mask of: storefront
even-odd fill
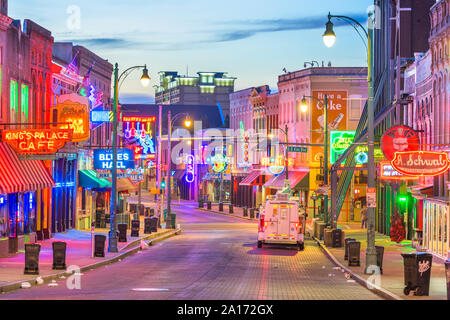
[[[47,230],[46,235],[50,237],[48,230],[50,226],[49,220],[51,199],[49,198],[50,190],[55,184],[48,170],[42,161],[38,160],[20,160],[16,153],[8,144],[0,142],[0,257],[17,251],[23,249],[24,243],[31,241],[35,241],[37,232],[42,234],[42,230]]]
[[[243,199],[243,206],[251,208],[257,208],[264,203],[264,184],[270,179],[271,175],[264,170],[257,169],[252,171],[239,183],[239,187],[242,189],[241,191]]]
[[[450,217],[449,203],[448,199],[440,198],[427,198],[424,202],[424,214],[423,221],[424,225],[423,244],[424,249],[435,254],[440,257],[446,259],[450,258],[449,249],[449,241],[448,236],[450,231],[449,226],[450,226],[449,215]]]

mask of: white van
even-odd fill
[[[258,228],[258,248],[261,248],[263,244],[284,244],[297,245],[299,250],[304,250],[304,217],[299,215],[298,202],[289,200],[289,194],[277,194],[275,200],[266,200],[264,211],[260,213]]]

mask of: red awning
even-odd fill
[[[283,189],[284,185],[285,177],[285,173],[283,173],[277,176],[274,176],[265,183],[264,187],[268,188],[277,189]],[[308,173],[307,171],[296,171],[292,172],[289,172],[289,176],[290,186],[291,188],[295,188]]]
[[[25,192],[49,188],[51,188],[56,184],[44,164],[41,160],[20,160],[15,152],[8,144],[0,142],[0,194],[4,194],[20,192]]]
[[[241,186],[251,186],[256,179],[262,174],[264,173],[259,170],[254,170],[250,172],[248,176],[243,179],[239,184]]]

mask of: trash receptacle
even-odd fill
[[[171,214],[171,218],[170,223],[171,223],[170,227],[171,229],[175,229],[176,227],[176,213],[172,212]]]
[[[18,237],[9,237],[8,242],[8,253],[13,254],[18,252]]]
[[[250,218],[253,219],[255,218],[255,210],[256,209],[252,208],[250,210]]]
[[[66,246],[67,246],[66,242],[54,242],[52,243],[53,255],[53,264],[52,269],[55,270],[66,270]]]
[[[343,231],[340,229],[334,229],[332,232],[332,247],[335,248],[340,248],[343,246],[342,241],[342,235]]]
[[[316,237],[320,240],[324,240],[324,233],[326,225],[324,222],[319,222],[318,225],[318,237]]]
[[[151,232],[157,232],[158,224],[158,220],[160,220],[156,217],[152,217],[150,218],[151,222],[150,228]]]
[[[41,246],[38,244],[25,244],[25,267],[24,274],[38,275],[39,273],[39,257]]]
[[[132,220],[131,223],[131,237],[139,237],[140,224],[140,220]]]
[[[361,243],[358,241],[349,241],[348,244],[348,266],[360,266],[360,247]]]
[[[447,291],[447,300],[450,300],[450,259],[445,262],[446,275]]]
[[[331,229],[327,228],[325,229],[324,230],[324,245],[328,247],[332,247],[333,243],[333,233],[334,229]]]
[[[248,217],[248,208],[247,207],[243,207],[243,215],[244,217]]]
[[[145,218],[144,221],[144,234],[151,234],[152,230],[151,232],[151,218]]]
[[[383,274],[383,262],[384,250],[384,246],[375,246],[376,250],[377,258],[377,265],[380,269],[380,274]]]
[[[229,207],[229,212],[230,214],[234,213],[234,209],[232,204],[230,204]]]
[[[204,203],[202,199],[199,199],[198,204],[199,202],[199,208],[204,208]]]
[[[345,245],[344,252],[345,250],[344,260],[348,260],[348,243],[351,241],[356,241],[356,239],[352,238],[346,238],[344,241]]]
[[[150,208],[150,217],[154,216],[155,212],[156,211],[152,208]]]
[[[219,204],[219,212],[223,212],[223,204],[221,201]]]
[[[405,283],[404,294],[408,296],[410,292],[414,290],[414,295],[419,296],[429,296],[429,289],[431,273],[432,261],[432,255],[428,253],[419,252],[419,253],[402,254],[404,261],[404,279]]]
[[[208,201],[207,204],[207,208],[209,211],[210,209],[211,211],[212,205],[211,201]]]
[[[95,235],[94,240],[95,238],[95,247],[94,256],[97,257],[104,257],[105,255],[105,248],[106,236],[104,235]]]
[[[127,231],[128,225],[125,223],[121,223],[119,224],[118,225],[118,232],[119,230],[118,242],[127,242]]]

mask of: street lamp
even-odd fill
[[[125,79],[134,69],[143,69],[143,73],[140,80],[142,85],[146,86],[150,83],[150,79],[146,65],[142,66],[135,66],[127,69],[119,75],[118,63],[116,63],[114,70],[114,94],[113,117],[113,123],[112,146],[113,151],[112,181],[111,213],[108,252],[118,252],[117,239],[118,241],[116,232],[117,228],[117,180],[117,110],[119,94],[119,83]]]
[[[175,115],[173,119],[171,119],[171,112],[169,109],[168,114],[168,179],[167,183],[168,195],[167,214],[166,223],[166,228],[170,227],[171,221],[171,162],[172,164],[171,157],[171,141],[172,127],[176,120],[184,116],[185,116],[184,125],[186,128],[190,128],[192,124],[192,121],[187,113],[180,113]]]
[[[330,47],[334,44],[333,37],[336,37],[333,30],[332,18],[340,19],[350,23],[361,37],[360,29],[366,35],[367,39],[368,79],[367,77],[368,87],[368,104],[367,108],[368,112],[368,123],[367,127],[368,141],[368,162],[367,166],[368,174],[368,183],[367,188],[372,190],[376,188],[375,183],[375,172],[374,149],[374,92],[372,72],[373,72],[373,56],[372,51],[373,43],[374,13],[369,11],[368,18],[368,31],[359,22],[352,18],[345,16],[328,15],[328,21],[323,39],[325,44]],[[367,240],[366,260],[365,273],[368,274],[373,274],[369,271],[369,267],[377,265],[377,258],[375,244],[375,208],[368,205],[368,209],[367,213],[368,217]]]
[[[301,103],[300,108],[303,113],[307,112],[309,106],[306,98],[310,98],[317,101],[322,107],[324,111],[324,124],[323,122],[324,137],[324,185],[328,187],[328,110],[328,95],[326,93],[323,101],[313,96],[303,96]],[[326,225],[328,222],[328,191],[324,196],[324,221]]]

